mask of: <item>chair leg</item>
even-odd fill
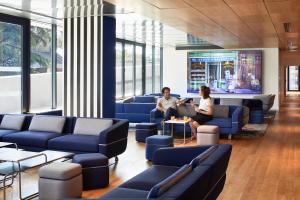
[[[116,155],[115,160],[116,164],[119,160],[119,159]]]
[[[229,140],[233,139],[232,138],[232,134],[229,134],[228,137]]]

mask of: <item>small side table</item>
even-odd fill
[[[163,126],[163,136],[164,134],[165,128],[165,124],[171,124],[172,129],[171,130],[171,135],[173,138],[173,125],[176,124],[182,124],[184,127],[184,142],[183,142],[185,145],[186,141],[186,124],[190,123],[186,120],[180,119],[174,119],[170,120],[164,121]]]

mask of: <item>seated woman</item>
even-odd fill
[[[197,114],[189,118],[189,124],[191,128],[192,132],[192,139],[195,139],[196,137],[197,129],[198,127],[206,122],[211,120],[213,116],[214,106],[213,108],[214,105],[211,98],[210,97],[210,88],[206,86],[201,86],[200,91],[200,102],[199,107],[194,104],[196,103],[192,102],[191,101],[191,105],[194,107]]]

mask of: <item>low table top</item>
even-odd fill
[[[165,121],[165,123],[178,124],[186,124],[189,122],[187,120],[179,119],[172,119],[174,120],[169,120]]]
[[[2,147],[11,146],[9,145],[14,145],[14,143],[4,142],[0,142],[0,148]]]
[[[22,166],[31,167],[40,165],[46,163],[61,159],[70,157],[74,155],[74,153],[55,151],[48,150],[40,152],[35,152],[19,150],[11,148],[0,148],[0,161],[19,162],[20,162]]]

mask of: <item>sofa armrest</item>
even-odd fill
[[[161,112],[155,108],[152,110],[151,109],[150,116],[150,120],[151,122],[155,122],[155,119],[163,117],[163,116],[162,112]]]
[[[232,133],[235,134],[240,132],[243,125],[243,108],[242,106],[238,106],[234,111],[232,114]]]
[[[174,147],[161,148],[156,151],[155,151],[152,162],[155,165],[177,166],[179,167],[189,163],[196,157],[212,146],[213,145],[208,145],[206,146],[202,146],[184,147],[180,147],[172,148]]]
[[[118,120],[117,123],[114,124],[110,127],[106,129],[99,134],[99,144],[108,145],[112,143],[116,142],[123,139],[127,139],[128,135],[129,121],[127,120]]]

